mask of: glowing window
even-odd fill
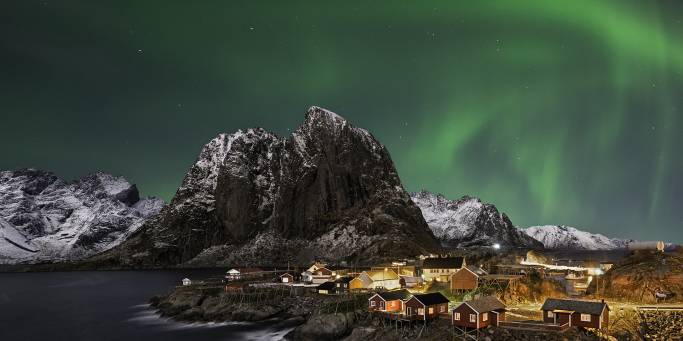
[[[582,322],[591,322],[591,315],[587,314],[581,314],[580,318]]]

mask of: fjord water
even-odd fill
[[[164,340],[279,340],[292,328],[277,321],[267,321],[259,323],[236,323],[194,324],[181,323],[161,318],[149,308],[147,303],[150,297],[167,292],[184,277],[195,278],[215,277],[220,272],[207,270],[175,270],[171,271],[111,271],[28,273],[0,273],[0,340],[6,341],[13,340]]]

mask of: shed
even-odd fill
[[[281,282],[284,283],[288,283],[290,284],[294,282],[294,277],[292,274],[286,273],[281,275],[280,276]]]
[[[609,321],[609,306],[604,301],[598,301],[576,300],[548,298],[540,309],[543,311],[543,321],[546,323],[551,323],[563,325],[567,323],[571,326],[575,326],[600,329],[608,327]]]
[[[350,283],[353,279],[354,278],[349,276],[346,276],[338,278],[334,281],[335,285],[335,289],[337,293],[348,292],[350,288]]]
[[[324,282],[316,287],[317,292],[320,294],[334,294],[335,292],[335,283],[333,282]]]
[[[451,290],[472,290],[478,288],[479,276],[478,272],[476,268],[465,267],[458,270],[450,276],[450,286]]]
[[[498,326],[500,321],[505,321],[505,305],[494,296],[486,296],[481,298],[464,302],[452,310],[452,321],[453,325],[460,327],[477,329],[484,328],[490,325]]]
[[[448,313],[448,303],[450,302],[445,296],[438,292],[435,293],[419,294],[414,295],[405,302],[405,314],[408,316],[414,316],[421,317],[421,319],[428,320],[437,318],[439,314]]]

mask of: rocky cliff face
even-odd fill
[[[542,242],[545,248],[552,249],[598,250],[607,250],[625,248],[634,240],[626,240],[606,237],[605,235],[591,233],[567,226],[545,225],[547,226],[535,226],[523,229],[521,230],[531,237]]]
[[[439,245],[416,207],[403,187],[387,150],[366,130],[354,127],[343,118],[322,108],[312,107],[308,111],[302,125],[289,138],[281,138],[262,129],[250,129],[230,134],[221,134],[204,146],[196,162],[190,169],[172,201],[157,218],[146,225],[143,232],[135,236],[117,251],[127,262],[138,263],[172,264],[187,263],[201,265],[224,264],[285,264],[289,261],[307,261],[314,257],[362,262],[385,258],[416,255],[437,250]]]
[[[164,204],[162,200],[152,198],[140,199],[137,188],[123,178],[101,173],[97,173],[72,182],[66,182],[49,172],[32,169],[0,172],[0,263],[32,263],[44,261],[73,260],[84,258],[113,247],[135,231],[150,217],[159,212]]]
[[[423,191],[412,194],[411,196],[416,205],[420,208],[425,219],[437,238],[441,241],[443,245],[463,247],[492,245],[497,243],[504,247],[521,247],[542,248],[542,244],[515,228],[505,213],[500,213],[494,205],[483,203],[479,199],[466,196],[456,200],[449,200],[439,194]]]

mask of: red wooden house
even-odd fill
[[[424,320],[429,320],[437,318],[439,314],[448,313],[448,304],[450,301],[440,293],[436,292],[437,293],[419,294],[415,294],[405,302],[405,314],[406,316]]]
[[[607,328],[609,323],[609,307],[604,301],[592,301],[576,300],[547,298],[540,310],[543,310],[543,321],[546,323],[552,323],[561,325],[568,324],[571,326],[576,326],[588,328],[594,328],[598,329]]]
[[[369,310],[372,311],[397,312],[403,311],[403,307],[404,300],[408,299],[412,295],[408,291],[404,289],[399,289],[401,290],[396,290],[377,293],[369,298]]]
[[[484,328],[490,325],[497,326],[500,321],[505,321],[505,305],[494,296],[488,296],[464,302],[457,307],[452,312],[452,321],[453,325],[464,328],[470,328],[477,329]]]

